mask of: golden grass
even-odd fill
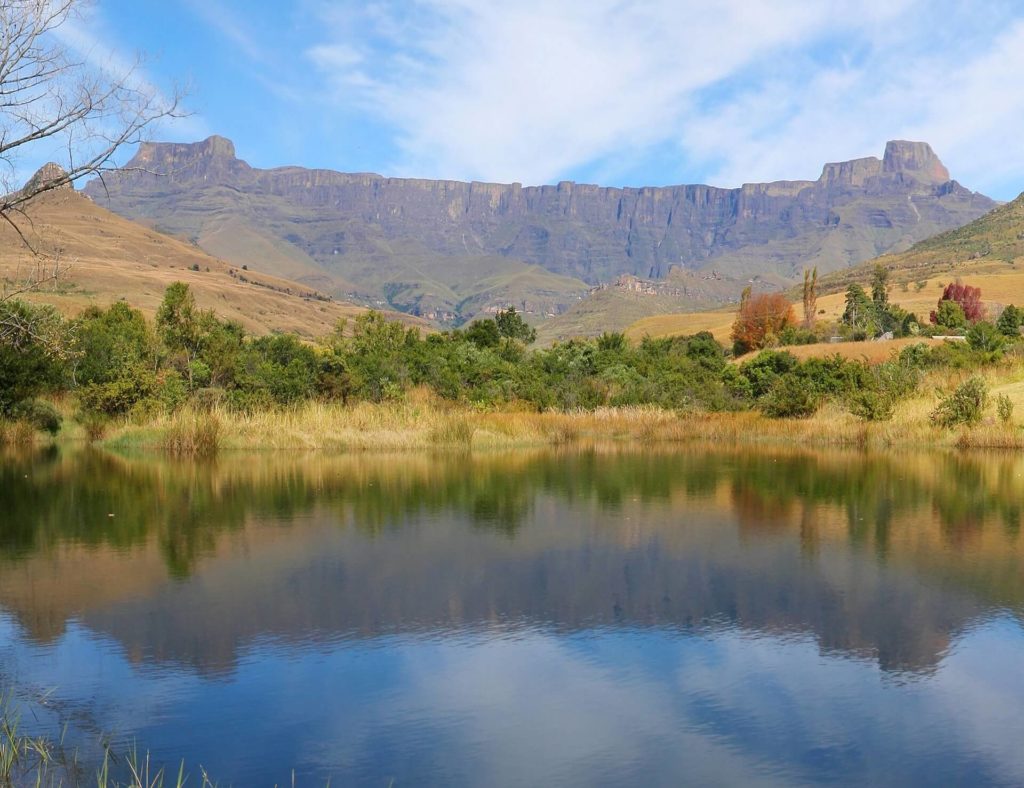
[[[57,192],[34,201],[30,211],[31,227],[25,225],[34,245],[45,252],[60,248],[63,263],[69,266],[68,274],[56,285],[27,296],[31,301],[51,304],[67,315],[76,315],[90,305],[107,306],[121,298],[152,318],[168,285],[178,280],[189,284],[200,307],[214,309],[220,318],[236,320],[256,335],[280,330],[314,338],[331,332],[339,319],[356,317],[367,309],[350,303],[305,298],[314,288],[257,271],[237,271],[236,266],[176,239],[118,216],[73,192]],[[35,262],[11,227],[0,227],[0,281],[23,279]],[[409,315],[388,312],[388,317],[430,331],[429,323]],[[243,283],[238,273],[250,281]]]
[[[484,411],[444,401],[423,390],[412,391],[405,401],[378,404],[363,403],[347,406],[335,403],[310,402],[288,409],[247,414],[216,407],[212,412],[183,411],[139,424],[112,424],[103,445],[121,448],[146,448],[193,456],[224,450],[263,450],[397,451],[430,449],[487,450],[610,442],[650,445],[678,442],[709,442],[718,445],[769,444],[811,447],[846,446],[877,449],[896,447],[967,447],[1024,448],[1024,432],[1015,422],[1004,423],[995,416],[995,396],[1005,393],[1024,414],[1024,369],[1014,364],[990,372],[991,402],[981,425],[949,431],[932,425],[928,417],[937,404],[939,392],[951,390],[968,373],[935,372],[926,377],[917,396],[898,404],[890,421],[867,423],[836,404],[828,404],[808,419],[772,419],[753,411],[733,413],[673,412],[649,406],[606,408],[589,411],[540,413],[520,408]]]
[[[947,340],[934,339],[929,337],[908,337],[899,339],[855,342],[822,343],[810,345],[790,346],[779,348],[791,353],[800,360],[829,357],[839,355],[846,359],[865,362],[869,364],[878,364],[891,358],[893,354],[909,346],[923,343],[931,347],[939,346]],[[753,358],[757,355],[756,351],[737,358],[739,363]]]
[[[34,444],[40,436],[34,427],[29,423],[21,420],[11,421],[0,419],[0,446],[25,446]]]

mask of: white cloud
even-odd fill
[[[357,107],[392,126],[398,148],[394,167],[405,174],[546,183],[599,164],[611,177],[630,178],[648,148],[677,145],[679,167],[647,178],[666,182],[697,174],[723,185],[791,177],[816,177],[823,161],[880,154],[886,139],[908,136],[930,140],[958,176],[973,187],[996,183],[992,170],[1024,180],[1024,150],[1001,157],[991,154],[1024,131],[1023,92],[1014,84],[1024,53],[1022,22],[1013,23],[1014,3],[991,4],[983,15],[959,2],[912,0],[752,1],[598,0],[479,2],[468,0],[422,0],[418,3],[330,4],[321,12],[323,33],[305,52],[326,80],[337,109]]]

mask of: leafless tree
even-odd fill
[[[9,226],[35,259],[19,277],[0,288],[0,305],[59,278],[65,264],[59,254],[45,254],[30,237],[31,217],[25,210],[38,197],[113,168],[114,157],[121,148],[141,141],[146,130],[160,119],[179,116],[180,94],[167,97],[144,82],[136,62],[119,67],[111,62],[96,59],[96,52],[81,54],[65,42],[88,0],[0,0],[0,224]],[[13,183],[20,163],[44,153],[48,156],[60,150],[58,167],[46,168],[25,184]]]

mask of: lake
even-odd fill
[[[270,785],[336,785],[1021,785],[1024,778],[1024,457],[1007,454],[874,454],[702,449],[634,452],[598,447],[502,454],[226,455],[207,465],[73,449],[0,458],[0,685],[16,698],[25,726],[48,733],[63,729],[86,763],[97,763],[105,741],[121,753],[133,742],[176,773],[179,760],[227,785]]]

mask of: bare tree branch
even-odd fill
[[[143,141],[145,132],[162,119],[180,116],[180,93],[166,98],[140,78],[139,62],[117,69],[109,63],[96,63],[91,55],[77,56],[65,43],[62,27],[71,26],[89,0],[0,0],[0,164],[13,176],[20,161],[63,149],[63,160],[54,167],[45,167],[27,183],[0,187],[0,226],[9,225],[35,261],[30,271],[0,285],[0,342],[43,341],[58,334],[47,325],[27,326],[31,312],[11,307],[16,298],[54,283],[68,270],[59,253],[48,253],[30,236],[31,220],[27,208],[39,197],[51,191],[68,188],[78,181],[116,169],[114,158],[121,148]]]

